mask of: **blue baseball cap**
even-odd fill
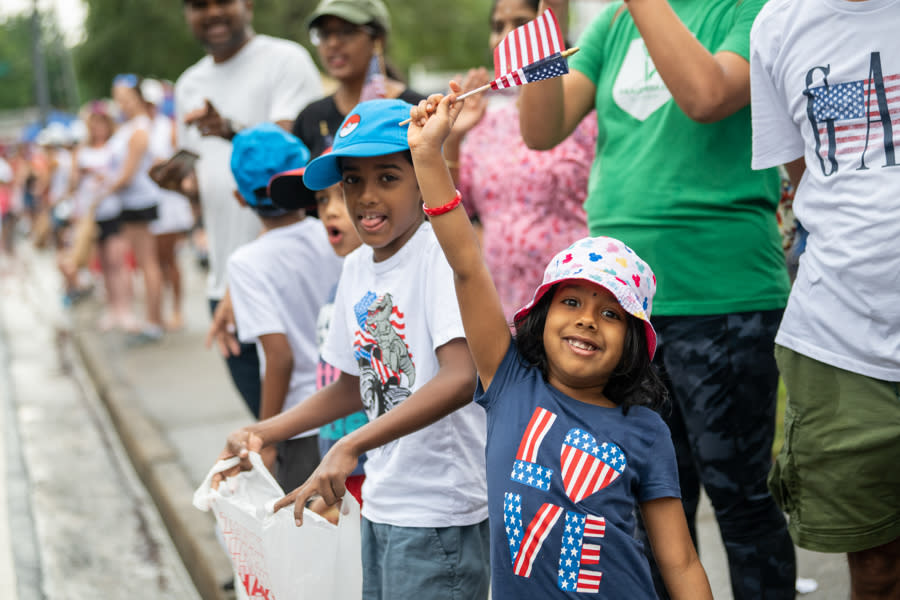
[[[277,208],[268,195],[268,185],[272,177],[279,173],[304,166],[310,158],[310,151],[299,139],[273,123],[266,122],[246,129],[234,136],[230,166],[238,186],[238,190],[248,204],[255,209]]]
[[[408,125],[400,126],[401,122],[409,118],[412,105],[399,99],[377,99],[359,103],[344,120],[334,139],[331,152],[320,156],[306,166],[303,181],[310,190],[321,190],[341,181],[340,157],[364,157],[381,156],[409,150],[407,137]]]

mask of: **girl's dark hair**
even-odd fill
[[[622,408],[625,415],[631,406],[645,406],[660,413],[668,408],[668,391],[657,370],[650,360],[643,321],[627,313],[626,331],[622,357],[604,388],[604,396]],[[543,332],[548,312],[557,286],[555,285],[545,293],[528,314],[514,322],[516,346],[522,358],[528,365],[539,369],[546,381],[548,374],[548,362],[543,341]]]

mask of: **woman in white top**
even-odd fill
[[[93,215],[99,230],[97,244],[106,298],[106,310],[99,322],[99,328],[104,331],[113,328],[134,329],[137,322],[132,312],[131,305],[133,295],[130,276],[125,261],[129,245],[121,233],[121,225],[119,219],[121,208],[119,199],[116,195],[103,193],[114,175],[111,151],[107,143],[115,131],[115,123],[105,107],[100,102],[92,104],[86,117],[87,137],[84,144],[78,148],[75,161],[75,170],[72,177],[73,196],[81,214],[87,213],[93,207]]]
[[[122,232],[132,249],[138,267],[143,273],[147,314],[146,323],[139,332],[140,341],[151,341],[159,339],[163,333],[161,314],[161,271],[157,256],[155,239],[148,225],[157,218],[158,188],[148,175],[152,162],[149,141],[151,123],[139,88],[140,78],[132,74],[116,76],[111,93],[125,120],[109,141],[115,173],[111,186],[107,189],[108,193],[114,193],[120,198],[122,209],[120,215]]]
[[[164,305],[167,290],[171,288],[172,306],[171,316],[166,322],[166,329],[177,330],[183,326],[181,273],[178,264],[176,253],[177,246],[194,225],[194,216],[188,199],[183,194],[157,187],[158,201],[158,218],[149,225],[156,238],[157,256],[161,268],[163,283],[162,297]],[[162,112],[161,106],[165,98],[165,89],[162,83],[153,79],[144,79],[141,85],[141,92],[151,119],[151,126],[149,147],[154,163],[167,160],[175,154],[175,122]]]

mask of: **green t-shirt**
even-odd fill
[[[701,315],[784,308],[790,288],[775,215],[780,190],[777,170],[751,171],[751,123],[749,106],[714,124],[700,124],[689,119],[676,105],[654,67],[638,31],[627,9],[616,15],[620,1],[609,6],[587,29],[577,44],[582,49],[569,60],[572,68],[586,75],[596,86],[595,104],[600,128],[585,207],[591,234],[617,237],[633,248],[654,269],[658,283],[653,315]],[[729,51],[748,59],[750,27],[766,0],[669,0],[673,10],[710,52]]]

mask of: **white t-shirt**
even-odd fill
[[[141,210],[157,205],[158,187],[147,174],[153,163],[153,158],[149,145],[151,122],[147,115],[139,115],[122,124],[116,131],[107,143],[110,149],[113,163],[112,167],[117,179],[123,168],[128,154],[129,143],[135,131],[142,130],[147,131],[148,139],[148,147],[141,157],[137,167],[129,183],[117,192],[123,210]]]
[[[330,292],[340,277],[342,261],[334,252],[328,241],[325,227],[318,219],[306,218],[298,223],[269,230],[253,241],[237,249],[227,261],[228,281],[240,341],[247,343],[256,342],[262,377],[265,372],[265,354],[259,341],[261,335],[276,333],[285,334],[291,348],[294,363],[288,391],[282,411],[288,410],[315,392],[318,354],[316,322],[320,310],[329,299]],[[317,429],[306,432],[299,437],[317,434]]]
[[[214,136],[201,136],[196,127],[184,127],[184,114],[203,105],[207,98],[223,117],[247,127],[266,121],[293,120],[308,103],[322,96],[321,79],[308,52],[297,43],[256,33],[235,56],[219,65],[208,55],[186,70],[176,82],[175,95],[179,147],[197,152],[201,157],[196,166],[200,196],[209,249],[210,268],[207,289],[208,297],[220,300],[225,291],[225,271],[227,259],[235,249],[256,237],[260,229],[259,221],[250,209],[239,206],[232,193],[238,188],[230,170],[231,142]]]
[[[188,199],[183,195],[177,192],[157,187],[158,207],[158,218],[150,224],[150,231],[156,235],[185,232],[191,228],[194,220],[193,215]],[[150,134],[150,151],[154,161],[169,159],[174,154],[173,131],[173,120],[164,114],[157,112],[152,121],[152,126]]]
[[[776,342],[821,362],[878,379],[900,382],[900,154],[900,35],[900,0],[868,0],[860,3],[843,0],[771,0],[759,13],[751,33],[751,74],[753,142],[753,169],[769,167],[805,157],[806,171],[798,187],[793,206],[797,218],[810,233]]]
[[[55,160],[57,165],[51,174],[48,192],[51,205],[54,206],[67,197],[72,164],[72,155],[66,148],[55,148]]]
[[[435,349],[457,338],[464,338],[451,270],[428,223],[424,223],[407,243],[389,259],[374,263],[372,247],[364,245],[346,257],[335,300],[332,322],[323,353],[323,360],[349,374],[359,376],[362,399],[370,420],[382,415],[433,378],[439,370]],[[400,526],[437,527],[473,525],[487,518],[484,446],[486,439],[485,412],[473,402],[431,425],[367,453],[362,514],[370,521]]]
[[[98,195],[109,182],[114,175],[112,168],[112,157],[108,144],[99,147],[83,146],[77,152],[77,164],[80,174],[79,183],[74,195],[77,207],[76,214],[83,214],[89,207],[91,203],[96,201]],[[114,194],[104,197],[99,203],[95,211],[95,220],[104,221],[116,218],[121,210],[118,196]]]

